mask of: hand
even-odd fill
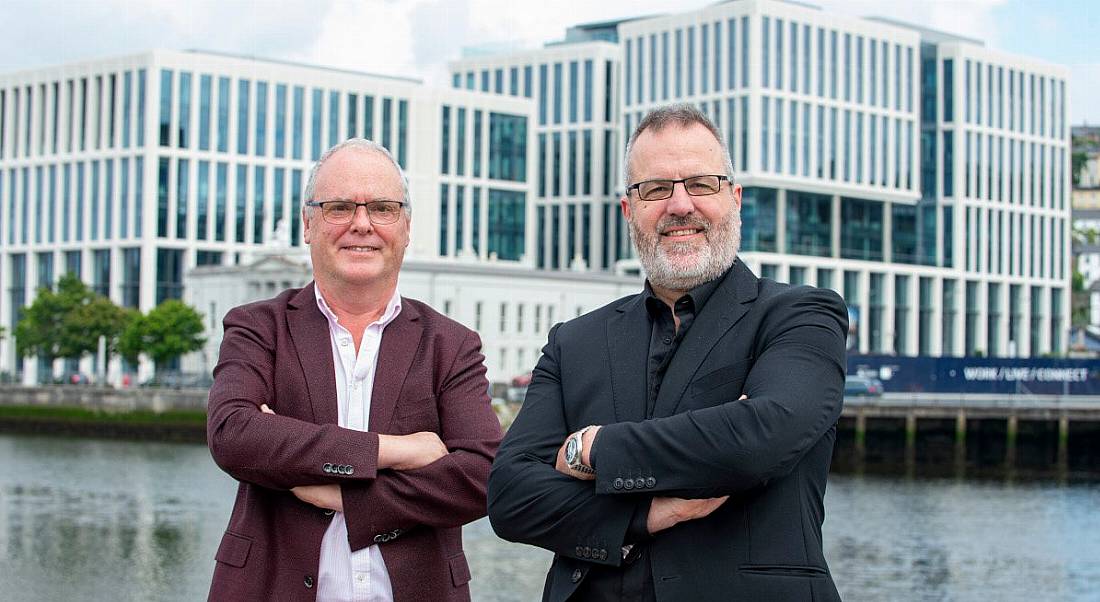
[[[569,467],[565,459],[566,448],[569,440],[575,433],[568,436],[559,448],[556,458],[555,465],[555,469],[565,475],[582,480],[594,480],[597,476],[593,473],[587,473],[575,470]],[[591,466],[589,458],[596,434],[601,427],[595,426],[586,431],[582,436],[582,447],[581,462],[586,466]]]
[[[379,435],[379,451],[378,462],[379,468],[391,468],[397,470],[410,470],[420,468],[432,463],[448,454],[448,450],[436,433],[432,432],[419,432],[401,436],[393,435]]]
[[[342,495],[339,485],[311,485],[309,486],[300,486],[292,488],[291,491],[296,497],[302,501],[320,508],[331,510],[338,512],[343,512]]]
[[[652,501],[647,519],[647,529],[651,535],[682,522],[702,518],[707,516],[723,504],[730,496],[723,496],[716,498],[694,499],[687,499],[664,497],[655,497]]]

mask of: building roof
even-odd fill
[[[352,70],[278,59],[219,51],[199,49],[187,49],[182,52],[194,54],[199,54],[280,65],[326,71],[333,73],[362,76],[419,84],[424,84],[423,79],[381,74],[369,72]]]

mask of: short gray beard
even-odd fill
[[[741,223],[739,207],[733,206],[724,221],[713,224],[697,214],[681,217],[670,216],[659,221],[654,232],[641,232],[632,217],[628,222],[629,231],[642,266],[651,285],[669,290],[685,292],[721,276],[731,267],[736,259],[741,240]],[[660,230],[677,226],[702,227],[707,244],[699,249],[691,242],[661,244]],[[694,251],[697,259],[693,264],[685,265],[684,260]]]

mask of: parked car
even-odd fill
[[[208,388],[212,386],[213,380],[209,374],[203,373],[163,372],[142,383],[141,387],[159,387],[176,389],[187,388]]]
[[[884,389],[881,381],[875,378],[849,375],[845,379],[844,397],[880,397],[883,393]]]

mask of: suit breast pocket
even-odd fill
[[[436,403],[437,399],[435,394],[412,402],[399,401],[394,416],[393,426],[394,434],[408,434],[425,431],[439,432],[439,422],[438,409]]]
[[[737,400],[742,394],[742,388],[748,372],[752,364],[752,357],[731,363],[709,371],[698,377],[691,383],[691,395],[697,406],[703,407]]]

